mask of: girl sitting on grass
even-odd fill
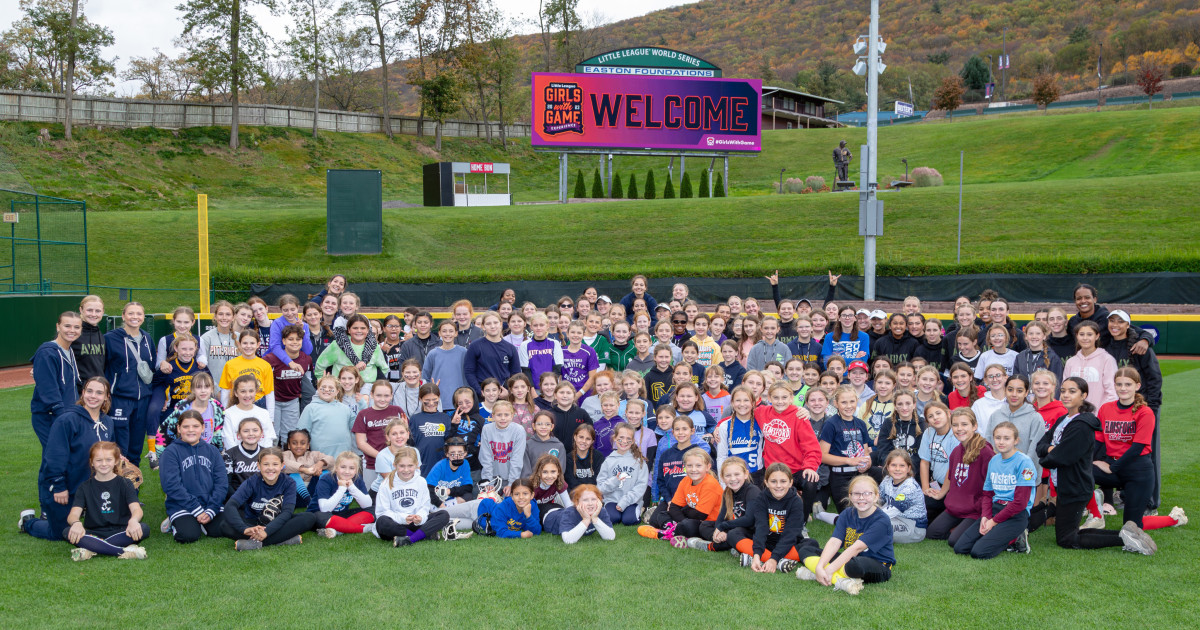
[[[141,522],[142,512],[135,488],[129,479],[115,474],[114,470],[120,458],[120,452],[115,443],[105,441],[94,443],[89,450],[89,464],[94,474],[80,485],[76,492],[73,504],[67,518],[68,528],[64,535],[74,547],[70,553],[74,561],[86,560],[98,554],[127,559],[146,559],[146,550],[136,544],[149,534],[149,528]]]
[[[849,484],[849,505],[839,516],[832,535],[819,555],[809,553],[802,556],[803,566],[797,570],[797,579],[814,580],[852,595],[860,593],[864,584],[887,582],[896,561],[893,548],[893,531],[890,519],[877,506],[879,494],[877,483],[868,475],[858,475]]]

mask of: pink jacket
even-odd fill
[[[1066,361],[1063,372],[1064,378],[1075,377],[1081,377],[1088,383],[1089,391],[1087,398],[1097,409],[1106,402],[1117,400],[1114,384],[1115,373],[1118,367],[1114,358],[1103,349],[1097,349],[1089,356],[1085,357],[1081,352],[1074,355]]]

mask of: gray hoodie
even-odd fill
[[[552,434],[547,440],[540,439],[535,433],[528,436],[526,443],[523,471],[528,474],[532,474],[538,459],[545,454],[554,454],[559,461],[561,470],[565,470],[567,450],[559,439]]]
[[[1036,446],[1046,431],[1045,423],[1041,416],[1029,403],[1025,403],[1015,411],[1011,411],[1007,401],[1001,407],[992,413],[989,423],[990,431],[995,429],[996,425],[1005,421],[1013,423],[1017,427],[1018,433],[1017,449],[1031,458],[1037,467],[1037,475],[1040,480],[1041,466],[1036,450]],[[991,434],[985,436],[990,444],[995,448]]]
[[[759,341],[752,347],[747,356],[747,361],[746,365],[748,370],[762,370],[769,361],[777,361],[784,364],[792,357],[791,352],[787,345],[776,339],[771,345],[764,341]]]
[[[604,504],[615,503],[619,511],[641,502],[648,485],[649,475],[647,462],[637,459],[632,450],[623,454],[615,450],[603,461],[597,476],[597,484],[604,496]]]
[[[514,422],[501,430],[494,422],[485,425],[482,431],[478,458],[482,468],[482,479],[488,479],[497,476],[501,477],[505,487],[522,476],[526,443],[526,432],[523,426]]]

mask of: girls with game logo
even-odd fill
[[[931,522],[926,534],[927,538],[935,540],[947,540],[953,548],[966,530],[976,526],[980,515],[980,502],[987,466],[994,454],[993,448],[977,430],[978,426],[973,412],[968,407],[951,411],[950,424],[954,437],[959,443],[950,454],[947,476],[947,488],[943,494],[945,510]]]
[[[914,478],[912,460],[907,450],[897,449],[890,452],[883,462],[885,476],[879,487],[880,498],[883,500],[882,509],[891,520],[894,543],[916,543],[924,539],[928,522],[924,498],[919,482]]]
[[[718,424],[714,433],[716,437],[717,466],[721,470],[727,458],[734,457],[741,459],[752,477],[757,481],[761,480],[761,470],[766,467],[763,463],[763,444],[762,433],[755,418],[755,404],[753,394],[747,386],[735,387],[730,397],[731,413]]]
[[[113,419],[107,413],[110,409],[108,382],[102,377],[92,377],[84,383],[83,392],[72,405],[58,412],[48,433],[38,474],[38,490],[40,510],[23,510],[19,517],[19,531],[46,540],[61,540],[67,527],[70,507],[75,499],[77,489],[90,475],[90,448],[97,442],[112,441],[115,432]]]
[[[975,525],[968,526],[954,546],[955,553],[968,554],[977,559],[991,559],[1003,553],[1012,540],[1016,552],[1029,553],[1027,528],[1030,509],[1034,502],[1034,489],[1040,481],[1040,475],[1035,463],[1026,455],[1017,449],[1019,437],[1018,429],[1010,422],[1004,421],[995,425],[992,430],[992,442],[997,452],[988,464],[980,501],[981,517]]]
[[[849,505],[848,490],[851,480],[869,469],[871,465],[871,442],[868,426],[853,413],[858,405],[858,397],[852,386],[844,385],[834,390],[833,401],[838,415],[828,418],[818,438],[822,454],[821,462],[830,466],[830,488],[833,500],[837,501],[840,508],[844,509]],[[823,520],[829,523],[833,515],[822,511]]]
[[[767,392],[772,405],[759,407],[754,411],[754,417],[762,434],[764,463],[769,469],[772,464],[780,463],[787,467],[790,477],[799,476],[795,480],[798,492],[802,495],[806,516],[811,510],[811,506],[816,497],[817,485],[819,478],[818,470],[822,459],[822,450],[807,418],[807,412],[803,412],[792,403],[793,392],[786,383],[776,381]]]

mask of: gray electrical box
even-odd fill
[[[868,202],[866,193],[862,193],[860,200],[859,236],[882,236],[883,232],[883,201],[876,199]]]

